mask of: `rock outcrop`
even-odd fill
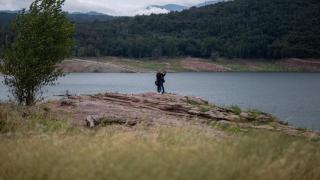
[[[302,134],[299,130],[280,121],[271,115],[262,112],[252,111],[247,111],[239,112],[239,109],[227,108],[215,106],[200,98],[194,97],[184,96],[173,94],[165,94],[163,95],[155,93],[133,94],[124,94],[107,92],[107,93],[88,96],[72,96],[63,100],[51,103],[52,108],[61,115],[65,115],[75,123],[88,126],[92,128],[99,125],[105,125],[116,124],[128,126],[134,126],[140,123],[151,125],[156,123],[170,125],[178,124],[182,122],[188,122],[198,124],[212,124],[216,123],[223,124],[234,124],[240,127],[247,128],[263,129],[267,130],[282,131],[291,135]],[[319,134],[311,132],[312,136],[318,136]],[[303,132],[309,135],[310,132]]]

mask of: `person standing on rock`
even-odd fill
[[[166,75],[166,71],[161,72],[159,71],[156,75],[156,80],[155,85],[156,83],[158,93],[161,93],[161,90],[163,95],[165,92],[164,86],[165,80],[166,79],[164,79]]]

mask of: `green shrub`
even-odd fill
[[[230,107],[233,112],[238,115],[240,115],[242,111],[240,107],[235,105],[234,105]]]
[[[206,112],[210,111],[211,107],[206,105],[201,105],[200,108],[201,113],[202,112]]]

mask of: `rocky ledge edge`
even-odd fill
[[[174,94],[165,94],[163,95],[155,93],[131,94],[124,94],[108,92],[102,94],[82,96],[71,96],[62,100],[51,102],[51,109],[54,109],[58,115],[66,117],[74,123],[86,126],[93,128],[100,125],[105,125],[118,124],[128,126],[134,126],[141,123],[149,125],[158,124],[172,125],[184,122],[205,125],[235,125],[240,128],[246,129],[251,128],[282,132],[289,135],[298,136],[304,136],[310,138],[320,138],[320,133],[304,129],[294,127],[286,123],[279,120],[275,117],[269,114],[255,110],[243,111],[236,107],[221,107],[211,104],[207,101],[197,97],[185,96]]]

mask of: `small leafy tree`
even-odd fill
[[[56,68],[56,64],[62,61],[70,54],[73,44],[74,25],[66,18],[66,13],[62,11],[62,6],[65,0],[35,0],[30,6],[29,11],[23,10],[14,21],[13,26],[15,34],[15,38],[12,44],[4,51],[4,55],[0,62],[0,70],[5,76],[4,82],[11,90],[13,95],[19,104],[32,105],[41,97],[43,86],[55,85],[54,84],[58,77],[63,75],[62,71]]]

